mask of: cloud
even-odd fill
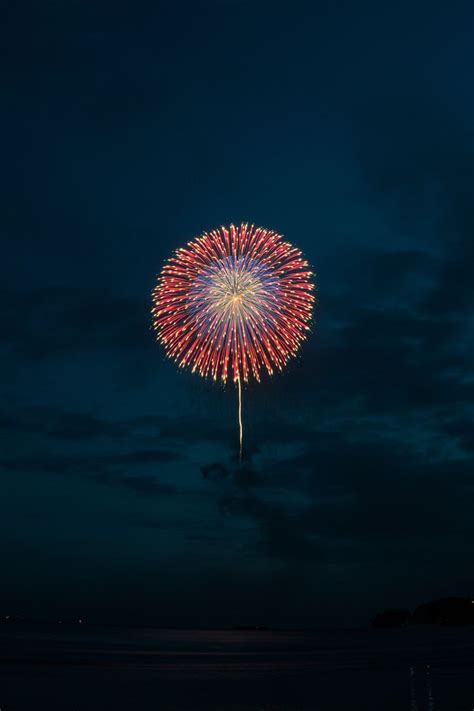
[[[120,477],[116,477],[112,475],[100,475],[95,478],[101,483],[116,485],[128,488],[138,494],[146,496],[167,495],[174,495],[178,493],[178,489],[173,485],[161,482],[155,477],[147,475],[137,475]]]
[[[165,463],[180,460],[183,455],[169,450],[161,449],[140,450],[114,454],[98,454],[86,456],[75,453],[64,455],[38,452],[27,456],[3,457],[0,461],[0,465],[6,469],[25,472],[38,471],[54,473],[66,473],[74,471],[86,471],[92,469],[112,466],[125,467]]]
[[[67,411],[62,409],[49,407],[31,407],[14,410],[5,410],[0,413],[0,428],[3,432],[8,431],[12,433],[32,434],[47,436],[59,440],[84,440],[123,437],[127,431],[126,423],[97,417],[88,413]]]
[[[214,482],[218,482],[228,477],[230,473],[227,467],[220,463],[214,463],[207,465],[203,465],[201,468],[201,472],[204,478],[210,481]]]
[[[13,473],[27,475],[39,473],[45,475],[74,476],[107,485],[125,487],[143,495],[166,494],[178,493],[176,487],[160,480],[155,475],[156,470],[160,471],[162,465],[180,460],[183,456],[169,450],[153,449],[155,450],[139,450],[113,454],[96,453],[92,455],[85,455],[72,452],[68,454],[36,452],[28,455],[16,455],[0,458],[0,468]]]
[[[97,416],[89,412],[66,410],[61,408],[39,406],[35,407],[14,407],[0,411],[0,428],[4,433],[36,435],[47,438],[51,441],[78,442],[131,442],[149,443],[159,441],[173,450],[184,443],[190,445],[204,441],[219,443],[228,443],[231,437],[229,426],[217,418],[191,415],[168,416],[159,414],[118,419],[113,417]],[[153,456],[148,449],[143,452],[142,456]]]
[[[410,452],[397,442],[374,440],[366,443],[348,442],[341,434],[337,452],[330,446],[311,447],[296,460],[265,462],[257,470],[259,485],[251,491],[234,488],[225,490],[219,500],[219,507],[223,515],[249,520],[255,527],[257,548],[261,554],[290,566],[296,561],[312,561],[314,574],[336,564],[347,562],[348,555],[360,561],[368,557],[374,560],[381,559],[386,555],[399,558],[396,567],[404,560],[409,567],[415,563],[424,547],[449,545],[463,551],[474,534],[474,525],[471,514],[472,458],[434,458],[426,460],[414,451]]]
[[[299,511],[293,511],[283,504],[266,501],[254,495],[248,496],[225,495],[220,499],[219,504],[221,510],[224,515],[242,517],[253,521],[258,527],[257,548],[261,554],[277,559],[291,565],[297,562],[308,560],[315,562],[321,558],[323,548],[314,531],[302,521]]]
[[[89,289],[57,287],[14,292],[3,289],[0,295],[0,320],[3,329],[2,348],[25,361],[35,361],[64,356],[73,353],[111,349],[143,350],[152,347],[153,339],[151,335],[147,301],[140,303],[119,295],[104,297],[103,293]]]
[[[169,462],[179,460],[184,457],[184,453],[163,449],[147,449],[145,450],[132,451],[120,454],[105,455],[101,457],[101,461],[108,464],[129,465],[153,464],[154,463]]]

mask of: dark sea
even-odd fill
[[[249,631],[170,630],[133,628],[127,629],[64,625],[46,626],[2,623],[0,630],[0,711],[188,711],[195,710],[218,711],[474,711],[474,628],[411,627],[393,630]]]

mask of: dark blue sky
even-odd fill
[[[471,2],[241,2],[229,0],[187,3],[33,0],[4,3],[1,11],[2,161],[0,550],[2,563],[0,613],[176,624],[340,624],[366,622],[380,606],[412,606],[427,597],[474,592],[473,371],[474,162],[472,85],[474,12]],[[236,465],[236,394],[176,369],[153,340],[149,319],[150,293],[163,261],[173,249],[203,230],[231,222],[251,221],[281,232],[304,251],[317,273],[319,303],[312,337],[286,373],[244,392],[247,456],[241,469]]]

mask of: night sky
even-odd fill
[[[413,606],[432,597],[474,593],[473,438],[474,95],[472,89],[474,11],[471,2],[247,2],[212,0],[191,2],[34,1],[1,3],[2,173],[0,476],[0,614],[175,625],[341,625],[366,623],[379,608]],[[286,372],[244,390],[246,453],[242,467],[237,466],[236,392],[177,369],[154,340],[150,319],[151,291],[163,262],[174,249],[206,229],[247,220],[278,231],[303,250],[317,275],[318,305],[310,338]]]

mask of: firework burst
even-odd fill
[[[227,381],[230,376],[239,385],[239,418],[241,409],[241,381],[248,381],[251,376],[260,381],[262,371],[272,375],[275,369],[281,370],[290,358],[296,354],[309,329],[314,303],[312,274],[300,251],[273,231],[243,223],[238,227],[231,225],[205,233],[178,250],[164,266],[153,294],[153,324],[159,341],[164,345],[167,355],[183,367],[188,367],[202,376]]]

